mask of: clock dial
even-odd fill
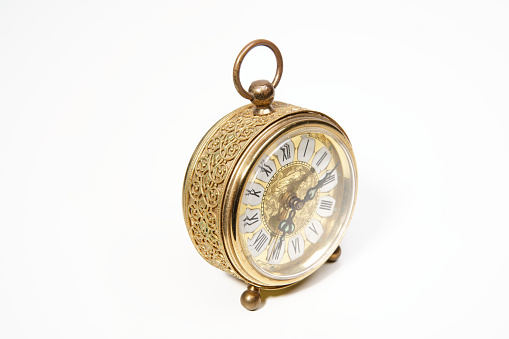
[[[289,132],[282,137],[273,141],[253,164],[243,191],[243,196],[238,206],[237,221],[241,246],[250,264],[260,273],[270,278],[282,280],[293,278],[304,274],[326,260],[337,246],[348,221],[353,204],[354,178],[353,163],[346,147],[338,137],[324,129],[309,130],[302,127]]]

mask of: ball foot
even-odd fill
[[[337,261],[341,254],[341,249],[339,245],[336,250],[334,252],[330,257],[328,260],[328,262],[333,262]]]
[[[260,305],[261,303],[260,288],[252,285],[247,286],[247,290],[243,292],[240,298],[240,299],[242,306],[248,310],[253,311],[257,309]]]

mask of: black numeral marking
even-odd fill
[[[292,241],[292,245],[295,253],[300,253],[300,243],[299,239],[301,238],[298,237],[293,240]]]
[[[247,189],[245,195],[249,196],[252,195],[253,195],[259,198],[261,193],[261,191],[257,191],[253,189]]]
[[[322,200],[320,203],[319,207],[320,209],[330,211],[332,209],[333,203],[332,201]]]
[[[265,173],[267,177],[270,177],[270,175],[273,171],[273,170],[270,166],[265,163],[259,166],[259,167],[263,173]]]
[[[282,151],[283,161],[290,159],[290,148],[289,144],[285,144],[279,149]]]
[[[335,174],[331,174],[325,179],[324,184],[324,186],[334,181],[335,179]]]
[[[310,224],[309,229],[315,233],[317,236],[318,234],[318,233],[314,224],[312,222],[311,225]]]
[[[321,166],[320,165],[327,155],[327,152],[324,152],[319,159],[316,164],[317,166]]]
[[[308,138],[306,145],[303,156],[305,158],[306,153],[308,145],[310,140]]]
[[[277,240],[272,250],[272,254],[271,252],[270,256],[271,257],[267,260],[276,259],[279,257],[280,252],[283,247],[283,241],[281,238],[278,242]]]
[[[256,251],[258,252],[263,246],[268,239],[268,237],[265,233],[261,232],[259,233],[258,233],[257,237],[255,240],[255,241],[252,246],[254,246]]]
[[[254,215],[250,217],[246,215],[244,219],[243,218],[244,226],[250,226],[254,224],[259,221],[258,213],[255,213]]]

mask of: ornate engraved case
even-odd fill
[[[239,55],[234,65],[234,83],[240,94],[253,102],[229,113],[214,125],[201,140],[190,160],[183,186],[183,213],[188,231],[195,248],[208,263],[248,283],[249,287],[242,295],[241,302],[246,309],[255,310],[261,302],[260,289],[282,288],[297,283],[315,271],[326,261],[335,261],[340,255],[339,244],[352,217],[357,191],[357,171],[352,148],[346,133],[336,122],[324,114],[281,102],[273,102],[274,92],[282,73],[282,59],[278,48],[268,40],[255,40],[246,46]],[[246,53],[257,45],[264,45],[273,50],[278,62],[276,77],[272,83],[265,80],[254,81],[247,93],[240,84],[239,77],[240,66]]]

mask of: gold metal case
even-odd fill
[[[331,256],[336,259],[339,254],[339,244],[349,223],[352,213],[338,237],[321,261],[305,274],[295,278],[286,280],[278,280],[267,277],[252,267],[243,254],[239,240],[238,207],[249,170],[256,165],[253,160],[259,158],[269,144],[289,131],[302,126],[318,126],[334,135],[347,147],[353,163],[355,185],[352,212],[357,195],[357,171],[351,143],[343,129],[333,120],[324,114],[281,102],[272,102],[275,86],[265,81],[257,81],[251,86],[248,94],[254,93],[251,104],[241,107],[225,116],[212,127],[201,140],[190,161],[185,177],[183,189],[183,212],[188,232],[195,247],[202,257],[210,264],[250,284],[240,300],[245,307],[252,310],[257,308],[260,302],[259,292],[260,288],[267,289],[283,288],[296,283],[307,277],[322,265]],[[265,40],[257,40],[246,46],[239,56],[234,68],[234,79],[237,89],[242,87],[237,77],[243,57],[252,48],[258,45],[265,45],[272,49],[277,57],[279,51],[273,44]],[[277,86],[282,70],[282,59],[278,58],[278,73],[274,81]]]

